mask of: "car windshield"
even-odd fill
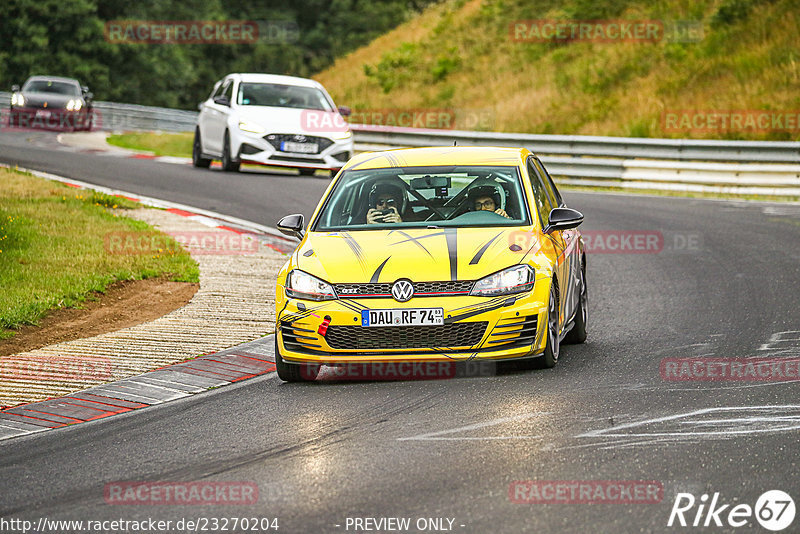
[[[22,91],[31,92],[51,93],[69,96],[81,96],[81,91],[79,86],[71,83],[48,80],[32,80],[25,84]]]
[[[332,111],[333,107],[322,91],[317,88],[291,85],[264,83],[241,83],[239,89],[236,101],[238,105],[247,106],[260,106],[281,107],[327,111]]]
[[[425,167],[386,168],[365,170],[346,170],[338,179],[315,222],[314,231],[389,229],[435,226],[518,226],[531,224],[517,166],[437,166]]]

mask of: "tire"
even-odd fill
[[[230,139],[229,132],[226,131],[224,136],[222,158],[222,170],[226,172],[238,172],[240,168],[240,162],[234,161],[231,156],[230,151]]]
[[[302,176],[312,176],[316,173],[316,169],[303,168],[298,168],[299,174]]]
[[[552,368],[557,364],[560,351],[559,334],[558,330],[559,314],[559,309],[558,294],[555,281],[555,278],[551,284],[548,308],[548,323],[547,340],[545,349],[543,355],[535,360],[537,368]]]
[[[201,168],[209,168],[212,160],[208,158],[204,158],[202,155],[202,146],[199,128],[195,130],[194,136],[192,156],[192,162],[194,167]]]
[[[580,280],[581,292],[579,297],[572,329],[564,338],[563,343],[568,344],[580,344],[585,342],[587,335],[588,309],[588,293],[586,281],[585,268],[585,261],[581,268],[580,275]]]
[[[281,357],[277,340],[277,332],[275,335],[275,360],[278,377],[285,382],[302,382],[313,381],[317,376],[319,372],[319,365],[293,364],[284,362]]]

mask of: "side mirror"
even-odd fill
[[[214,97],[213,102],[219,105],[226,106],[230,107],[230,102],[227,96],[223,95],[219,95]]]
[[[350,107],[345,106],[341,106],[337,108],[339,112],[343,117],[347,117],[351,115],[352,111]]]
[[[20,86],[15,84],[16,85],[12,85],[12,89],[11,87],[12,92],[19,92],[20,90]]]
[[[92,92],[87,92],[84,94],[84,98],[87,102],[93,100],[93,96],[94,96]]]
[[[580,225],[583,221],[584,215],[576,210],[568,208],[561,207],[552,209],[549,215],[549,223],[543,233],[548,234],[557,230],[564,230],[574,228]]]
[[[277,227],[283,234],[301,239],[303,238],[304,234],[303,230],[304,222],[304,216],[301,214],[293,214],[285,216],[278,222]]]
[[[88,93],[89,91],[89,90],[88,86],[82,84],[81,89],[83,93]]]

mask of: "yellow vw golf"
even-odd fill
[[[577,226],[583,221],[582,213],[566,207],[553,181],[538,158],[526,149],[478,147],[435,147],[365,153],[351,159],[332,182],[305,229],[303,215],[287,215],[278,224],[279,230],[302,240],[280,272],[277,280],[275,354],[278,376],[285,381],[315,380],[321,365],[430,363],[466,360],[528,360],[532,366],[553,367],[558,360],[560,343],[581,343],[586,339],[587,303],[585,247]]]

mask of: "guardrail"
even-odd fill
[[[452,146],[501,146],[524,147],[539,155],[549,171],[559,183],[592,187],[617,187],[629,189],[650,189],[747,195],[800,196],[800,142],[697,140],[520,134],[447,130],[428,130],[360,125],[352,125],[358,150],[374,150],[391,147]]]
[[[634,189],[654,189],[754,195],[800,196],[800,142],[700,140],[606,137],[594,136],[521,134],[451,130],[430,130],[353,124],[352,128],[357,150],[374,150],[401,147],[438,146],[502,146],[525,147],[539,155],[553,176],[563,183],[593,187],[618,187]],[[198,112],[146,106],[97,101],[93,104],[97,112],[97,128],[106,131],[130,130],[193,131]],[[10,93],[0,91],[0,104],[6,110],[10,100]]]

